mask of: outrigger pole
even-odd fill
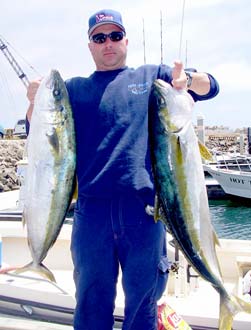
[[[8,49],[7,45],[5,44],[1,38],[0,39],[0,49],[3,53],[12,67],[26,88],[28,87],[29,83],[29,81],[26,75],[21,68],[13,56]]]

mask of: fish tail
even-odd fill
[[[232,326],[234,314],[232,311],[232,309],[230,310],[227,303],[225,299],[220,298],[220,313],[219,326],[219,330],[231,330],[232,328]]]
[[[41,263],[37,265],[32,262],[22,267],[15,270],[15,273],[18,274],[29,271],[34,272],[38,274],[48,280],[54,282],[56,282],[56,280],[53,274],[46,266]]]
[[[239,297],[235,296],[235,298],[237,302],[239,305],[240,307],[241,305],[241,311],[251,314],[251,303],[247,302]]]
[[[231,330],[234,316],[238,313],[241,312],[251,313],[251,303],[249,303],[245,301],[239,297],[232,295],[231,297],[225,298],[225,299],[221,297],[220,302],[220,315],[219,326],[219,330]]]

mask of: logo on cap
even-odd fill
[[[110,16],[103,14],[97,14],[96,17],[96,23],[102,22],[103,21],[107,21],[105,20],[109,21],[113,21],[114,17],[113,19],[113,16],[110,15]]]

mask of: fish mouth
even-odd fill
[[[166,90],[168,87],[168,89],[173,87],[171,86],[172,85],[160,79],[156,79],[153,83],[156,88],[159,89],[164,90],[162,89]]]
[[[52,69],[50,73],[45,82],[45,85],[47,89],[51,90],[53,97],[58,101],[59,101],[63,98],[62,91],[62,84],[59,73],[57,70]]]

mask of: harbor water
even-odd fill
[[[225,199],[209,199],[209,204],[211,220],[217,234],[219,238],[230,239],[251,240],[251,200],[239,199],[235,200]],[[73,218],[73,210],[71,209],[68,214],[68,218]]]
[[[232,239],[251,240],[251,200],[240,199],[232,200],[228,199],[220,200],[215,200],[211,199],[209,202],[211,218],[214,228],[217,233],[219,238]]]

